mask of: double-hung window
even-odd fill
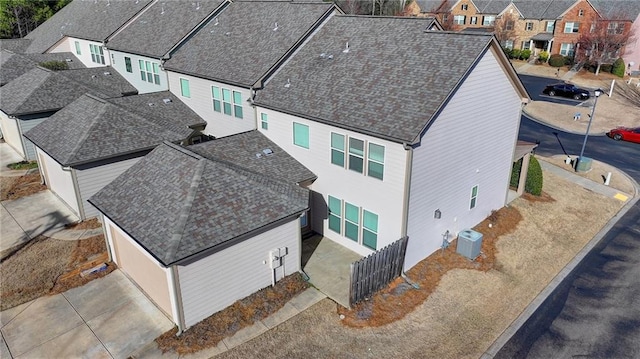
[[[231,94],[231,90],[223,88],[222,90],[223,114],[230,115],[231,117],[232,113]]]
[[[331,196],[328,196],[328,223],[329,229],[339,234],[343,233],[341,230],[342,226],[341,224],[342,220],[342,202],[341,200]]]
[[[533,22],[526,22],[525,26],[525,30],[528,31],[532,31],[533,29]]]
[[[222,99],[220,87],[212,86],[212,92],[213,108],[215,112],[222,112]]]
[[[308,149],[309,149],[309,126],[302,124],[294,122],[293,125],[293,141],[295,145]]]
[[[455,15],[454,18],[454,24],[460,25],[464,25],[466,21],[466,16],[464,15]]]
[[[554,21],[547,21],[546,24],[546,32],[551,33],[555,32],[554,31]]]
[[[357,139],[353,138],[349,138],[349,169],[363,174],[364,166],[364,141]]]
[[[124,57],[125,66],[126,68],[126,72],[131,73],[132,73],[132,69],[131,58],[129,57]]]
[[[362,244],[367,247],[376,250],[377,246],[378,224],[378,215],[363,209],[363,216],[362,223],[363,221],[362,232]]]
[[[564,33],[578,33],[579,31],[579,23],[577,22],[566,22],[565,25],[564,29]]]
[[[560,50],[560,54],[564,56],[573,56],[574,48],[574,44],[570,43],[562,43],[561,46]]]
[[[91,54],[92,62],[97,63],[104,65],[105,63],[103,49],[101,46],[90,44],[90,50]]]
[[[190,92],[189,81],[190,80],[181,78],[180,81],[181,91],[181,95],[186,98],[190,98]]]
[[[74,42],[75,46],[75,51],[77,55],[81,55],[81,49],[79,41],[76,41]]]
[[[462,4],[461,6],[461,10],[464,11],[468,10],[468,4]]]
[[[477,23],[477,18],[478,20],[477,16],[471,16],[470,19],[470,24],[472,25],[476,25]]]
[[[483,19],[483,26],[493,26],[495,22],[495,16],[484,16]]]
[[[384,167],[384,153],[385,149],[383,146],[372,143],[369,143],[368,154],[368,161],[367,166],[368,172],[368,176],[380,179],[381,180],[383,179]]]
[[[472,209],[476,207],[478,194],[478,185],[476,185],[472,188],[471,192],[470,205],[470,209]]]
[[[345,136],[340,134],[335,133],[331,133],[331,163],[339,166],[344,168],[345,162]]]
[[[158,63],[153,63],[149,61],[139,60],[138,65],[139,63],[140,72],[142,81],[144,81],[158,85],[160,84],[159,67]]]
[[[265,130],[268,130],[268,115],[265,113],[261,113],[261,128]]]
[[[233,98],[234,116],[237,118],[241,119],[243,118],[242,99],[241,92],[237,91],[233,91]]]
[[[360,219],[359,217],[360,213],[360,209],[356,206],[345,201],[345,219],[344,223],[345,231],[345,237],[357,242],[359,238],[359,227]]]

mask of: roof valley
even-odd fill
[[[91,122],[90,128],[97,126],[100,118],[107,110],[107,105],[105,101],[93,96],[86,94],[91,98],[102,103],[99,110],[96,109],[93,113],[93,115],[91,118]],[[91,131],[84,131],[81,138],[77,141],[75,146],[70,152],[68,159],[69,162],[72,162],[75,157],[76,157],[78,152],[88,138]]]

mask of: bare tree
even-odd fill
[[[602,64],[611,64],[621,55],[621,51],[625,45],[629,43],[633,36],[629,23],[622,21],[595,19],[586,26],[588,30],[581,33],[576,45],[575,58],[578,61],[583,61],[596,62],[597,66],[595,74],[598,75]]]
[[[513,41],[516,37],[516,33],[515,26],[517,19],[516,15],[509,13],[507,13],[495,20],[494,27],[494,33],[497,39],[502,46],[506,46],[506,42],[509,40]]]

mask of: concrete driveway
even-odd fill
[[[82,286],[57,295],[43,297],[0,313],[2,340],[0,344],[0,357],[5,358],[126,358],[137,349],[149,343],[162,333],[172,328],[173,324],[153,303],[118,270]]]
[[[0,239],[0,252],[3,253],[8,250],[19,246],[40,235],[49,235],[64,228],[64,224],[74,222],[79,220],[68,207],[49,190],[46,190],[32,195],[14,200],[4,201],[1,202],[0,217],[2,228]]]

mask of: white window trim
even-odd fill
[[[479,189],[479,185],[477,184],[472,187],[471,192],[470,200],[469,205],[469,210],[472,210],[476,208],[478,203]],[[474,188],[476,191],[475,197],[473,194]]]
[[[191,98],[190,91],[190,84],[189,79],[183,77],[179,77],[180,89],[181,90],[180,93],[182,97],[187,98]],[[188,93],[186,96],[184,92],[185,88],[183,86],[184,83],[186,83],[186,89]]]
[[[373,250],[377,250],[379,240],[380,218],[379,214],[342,198],[336,197],[331,195],[327,195],[327,229],[334,233],[337,233],[345,239],[356,243],[366,248]],[[376,216],[377,218],[377,225],[378,229],[375,233],[371,229],[366,229],[364,225],[364,213],[365,211]],[[376,248],[372,248],[364,244],[364,230],[376,234]],[[347,204],[348,204],[358,209],[358,223],[353,222],[347,218]],[[357,235],[355,241],[353,238],[347,237],[347,223],[348,223],[357,227]],[[333,199],[340,202],[340,215],[330,212],[330,205],[331,199]],[[332,217],[339,220],[340,230],[339,232],[330,227],[328,219]]]
[[[261,129],[266,130],[268,130],[268,114],[264,113],[260,113],[261,125]]]

